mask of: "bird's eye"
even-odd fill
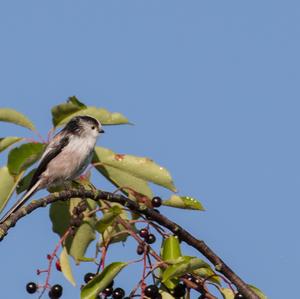
[[[96,127],[94,126],[93,126],[91,127],[93,131]]]

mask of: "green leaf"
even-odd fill
[[[56,128],[59,124],[63,122],[63,120],[77,112],[82,110],[86,108],[86,105],[82,103],[74,96],[73,97],[69,97],[69,98],[66,103],[63,103],[59,105],[53,107],[51,111],[52,113],[52,120],[53,124]]]
[[[221,286],[221,282],[222,282],[220,277],[213,271],[209,265],[207,265],[207,267],[200,268],[193,271],[193,273],[207,280],[217,284]]]
[[[20,137],[8,136],[10,137],[0,138],[0,152],[4,151],[6,149],[13,144],[18,142],[24,139]]]
[[[108,212],[106,212],[102,218],[96,223],[95,227],[96,229],[99,233],[103,234],[107,228],[113,224],[117,216],[118,216],[122,213],[122,209],[118,206],[114,206],[110,208]]]
[[[18,195],[19,194],[28,189],[29,186],[32,178],[34,174],[37,169],[38,168],[33,168],[28,174],[23,177],[22,178],[17,185],[16,191]]]
[[[162,294],[162,299],[175,299],[175,297],[174,297],[168,292],[164,291],[160,291],[161,296]]]
[[[205,210],[202,204],[196,199],[192,197],[184,196],[173,195],[167,200],[163,201],[163,205],[177,208],[195,210],[199,210],[203,211]]]
[[[231,289],[227,288],[220,288],[221,293],[224,299],[234,299],[235,295]]]
[[[260,299],[267,299],[267,297],[261,290],[256,287],[252,285],[249,285],[248,283],[248,285],[254,292],[257,296],[259,296]]]
[[[172,278],[182,277],[181,276],[187,273],[193,272],[195,270],[199,268],[206,267],[209,265],[201,259],[195,257],[183,256],[185,257],[181,257],[177,260],[180,262],[174,264],[170,266],[163,272],[162,281],[163,282],[164,282]]]
[[[82,288],[81,293],[81,299],[96,299],[99,293],[105,289],[117,275],[128,263],[122,262],[115,262],[113,263],[112,263],[106,267],[104,269],[101,273],[97,275]]]
[[[74,286],[76,286],[76,283],[74,278],[73,275],[69,259],[69,256],[66,247],[64,246],[59,259],[61,267],[61,269],[66,279]]]
[[[95,238],[95,233],[94,226],[97,220],[93,217],[85,217],[83,222],[80,227],[76,230],[75,235],[67,238],[66,243],[66,247],[69,255],[73,257],[76,263],[79,263],[84,257],[84,255],[89,245]],[[56,233],[61,237],[65,232],[69,226],[71,215],[73,209],[82,199],[77,198],[73,198],[67,202],[56,202],[51,205],[50,210],[50,218],[52,222],[52,230]],[[96,207],[96,202],[88,198],[87,201],[89,208],[84,214],[88,213],[90,211]]]
[[[108,226],[107,227],[102,234],[102,242],[100,242],[100,246],[101,246],[109,240],[109,243],[112,244],[114,243],[126,241],[128,234],[125,228],[120,224],[111,223],[113,224]],[[123,210],[121,205],[117,203],[110,203],[111,206],[115,209],[120,211],[120,214],[115,217],[117,217],[118,216],[127,222],[128,218],[129,220],[127,212]],[[135,227],[136,226],[132,225],[131,226],[134,231]],[[121,234],[120,235],[121,232],[125,232]]]
[[[13,123],[27,128],[33,131],[35,130],[35,127],[31,121],[23,114],[13,109],[7,108],[1,108],[0,111],[0,121]]]
[[[9,172],[7,167],[5,166],[1,168],[0,169],[0,212],[4,209],[8,201],[12,195],[14,191],[15,187],[15,183],[14,179]]]
[[[177,236],[170,236],[166,238],[165,238],[162,245],[161,252],[161,256],[164,261],[169,261],[176,260],[180,257],[182,256],[179,240]]]
[[[60,122],[59,121],[58,126],[62,125],[66,123],[73,117],[80,115],[86,115],[91,116],[97,119],[103,125],[113,125],[128,124],[129,122],[127,118],[123,115],[120,113],[112,113],[105,109],[90,106],[86,108],[74,113],[71,115],[65,118]]]
[[[169,263],[176,261],[182,256],[179,240],[177,236],[169,236],[163,240],[161,248],[161,256],[163,260],[168,262]],[[174,279],[166,280],[165,285],[168,288],[172,290],[177,285],[179,281],[177,278],[172,278]],[[165,270],[160,271],[161,272],[163,276]]]
[[[152,197],[152,192],[146,182],[151,182],[155,184],[160,185],[173,191],[176,191],[171,176],[168,171],[151,160],[146,158],[129,155],[117,154],[110,150],[102,147],[96,147],[93,162],[98,170],[107,178],[118,187],[129,187],[149,197]]]
[[[85,105],[79,101],[76,97],[70,97],[67,102],[59,105],[52,108],[52,117],[54,126],[60,126],[66,123],[73,117],[80,115],[88,115],[93,117],[97,119],[104,125],[110,125],[125,124],[129,123],[128,119],[120,113],[112,113],[105,109]]]
[[[27,144],[23,144],[19,147],[13,149],[9,152],[7,165],[9,170],[12,175],[17,175],[24,170],[25,170],[37,161],[41,156],[44,150],[45,146],[44,144],[38,143],[25,143]]]

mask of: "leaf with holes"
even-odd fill
[[[173,183],[170,173],[164,168],[160,166],[153,161],[147,158],[129,155],[117,154],[110,150],[102,147],[96,147],[93,162],[98,171],[99,171],[109,180],[118,187],[128,187],[149,197],[151,197],[152,193],[147,183],[151,182],[155,184],[160,185],[172,191],[177,191]]]
[[[33,131],[35,130],[35,127],[31,121],[23,114],[13,109],[7,108],[0,108],[0,121],[12,123],[25,127]]]
[[[8,136],[10,137],[0,138],[0,152],[4,151],[6,149],[10,146],[24,139],[20,137]]]
[[[99,293],[105,289],[118,274],[128,263],[122,262],[114,262],[109,265],[105,267],[103,271],[99,274],[98,274],[83,287],[81,291],[81,299],[96,299]]]
[[[169,199],[162,202],[163,205],[177,208],[195,210],[199,210],[203,211],[205,210],[202,204],[196,199],[192,197],[186,196],[184,196],[172,195]]]
[[[41,156],[44,150],[45,146],[44,144],[38,143],[25,143],[27,144],[23,144],[19,147],[17,147],[13,149],[9,152],[7,165],[9,170],[12,175],[17,175],[24,170],[25,170],[37,161]]]

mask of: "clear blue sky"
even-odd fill
[[[300,243],[299,234],[300,186],[299,96],[300,6],[298,1],[149,1],[63,1],[2,1],[0,5],[0,106],[9,106],[27,114],[45,134],[50,126],[49,109],[74,94],[88,104],[123,112],[136,126],[109,127],[100,144],[116,151],[151,157],[169,169],[181,194],[192,195],[200,199],[207,209],[205,213],[171,210],[163,210],[206,242],[245,280],[261,288],[271,299],[295,297],[299,292]],[[1,298],[35,298],[25,293],[24,285],[29,281],[36,280],[35,269],[46,266],[45,256],[55,245],[57,238],[51,231],[47,208],[33,214],[20,222],[0,245],[1,283]],[[60,275],[55,273],[52,281],[64,284],[66,298],[78,298],[78,289],[73,289]],[[27,130],[1,123],[1,135],[26,135]],[[131,287],[135,285],[135,271],[129,269],[123,280],[118,280],[118,285]],[[98,177],[98,186],[113,190],[111,186]],[[119,259],[119,253],[115,248],[111,260]],[[159,195],[168,196],[168,191],[156,189]],[[78,281],[83,277],[79,268],[75,273]],[[5,155],[1,155],[1,164],[5,163]],[[124,248],[122,255],[131,254]],[[86,265],[83,271],[92,270]]]

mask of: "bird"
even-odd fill
[[[70,119],[69,121],[60,132],[56,134],[47,146],[41,158],[38,166],[32,177],[31,181],[23,197],[13,205],[13,207],[1,218],[0,223],[4,222],[14,213],[25,204],[28,199],[36,192],[41,189],[62,185],[79,177],[91,162],[95,145],[98,138],[101,133],[104,133],[101,123],[93,117],[86,115],[79,115]]]

